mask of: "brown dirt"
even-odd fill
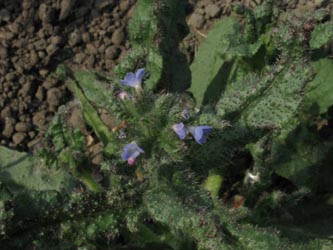
[[[59,106],[71,100],[71,95],[64,83],[55,78],[52,73],[59,63],[65,63],[75,69],[88,69],[105,72],[111,74],[113,68],[130,47],[127,38],[126,28],[129,18],[132,14],[136,0],[89,0],[85,1],[71,0],[47,0],[43,1],[31,0],[1,0],[0,5],[0,144],[13,148],[30,151],[38,144]]]

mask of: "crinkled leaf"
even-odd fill
[[[190,90],[196,99],[198,105],[202,105],[206,95],[213,96],[221,92],[222,86],[222,79],[226,77],[226,75],[221,73],[223,64],[230,59],[225,57],[229,49],[234,45],[239,43],[239,25],[237,19],[233,17],[227,17],[215,24],[215,25],[209,33],[207,39],[202,42],[196,54],[194,61],[190,67],[192,76],[192,84]]]
[[[333,105],[333,61],[329,59],[322,59],[313,63],[313,66],[317,74],[313,80],[308,85],[305,96],[305,106],[310,109],[310,112],[314,114],[321,114],[327,111],[328,108]]]
[[[46,168],[41,160],[30,155],[26,153],[19,152],[5,148],[6,147],[0,147],[0,155],[1,159],[0,166],[0,181],[6,185],[10,190],[14,191],[18,191],[24,189],[41,191],[50,190],[57,190],[70,189],[74,187],[74,179],[67,173],[60,170],[54,170]]]
[[[311,34],[310,47],[313,49],[318,49],[333,39],[333,22],[331,21],[332,22],[327,22],[316,26]]]

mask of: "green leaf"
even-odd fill
[[[304,102],[306,107],[309,109],[311,113],[316,114],[321,114],[327,111],[328,108],[333,105],[333,65],[333,61],[325,58],[317,61],[313,63],[313,67],[317,74],[313,80],[308,85],[306,89],[305,98]]]
[[[288,65],[284,65],[280,72],[271,72],[276,75],[272,78],[268,77],[263,79],[269,84],[264,84],[264,87],[259,86],[258,90],[260,94],[255,98],[253,98],[256,94],[249,96],[250,103],[245,108],[241,114],[241,122],[251,127],[258,128],[282,128],[290,119],[294,117],[299,108],[302,99],[301,95],[304,87],[311,75],[310,67],[299,60],[296,59]],[[247,91],[251,90],[247,87],[243,88]]]
[[[232,58],[226,56],[229,49],[233,46],[239,44],[239,25],[237,19],[234,17],[227,17],[216,23],[209,33],[207,39],[202,42],[195,57],[194,61],[191,66],[192,83],[190,90],[193,94],[199,106],[204,103],[205,96],[216,97],[221,91],[223,87],[223,82],[227,77],[227,71],[221,67],[232,59]]]
[[[85,95],[79,87],[78,84],[80,84],[80,82],[78,78],[76,82],[73,78],[69,82],[70,88],[81,103],[83,111],[83,115],[87,123],[91,126],[98,137],[103,143],[105,145],[106,145],[114,140],[114,134],[110,131],[108,127],[102,120],[95,109],[86,97]]]
[[[114,97],[112,95],[111,86],[105,83],[106,82],[101,80],[97,74],[93,72],[83,71],[76,71],[75,73],[74,71],[74,76],[79,84],[87,99],[91,102],[100,107],[106,108],[110,102],[109,101],[109,100]]]
[[[212,197],[217,198],[218,198],[218,194],[222,184],[223,180],[223,179],[222,175],[213,170],[210,170],[209,173],[208,177],[206,179],[203,184],[203,188],[211,193]]]
[[[310,45],[311,49],[318,49],[332,40],[333,36],[333,22],[331,21],[332,22],[327,22],[316,26],[311,34],[311,36]]]
[[[4,183],[12,191],[19,191],[23,189],[42,191],[49,190],[61,190],[66,189],[71,190],[74,186],[74,179],[68,174],[60,170],[55,171],[55,170],[46,168],[41,160],[30,155],[26,153],[23,153],[8,149],[4,147],[0,147],[0,155],[1,159],[0,166],[0,182]]]
[[[150,0],[139,0],[134,13],[134,14],[131,18],[128,29],[131,42],[133,46],[137,46],[150,47],[152,42],[154,40],[157,30],[157,18],[154,14],[154,3]]]
[[[273,140],[272,151],[272,168],[280,175],[293,182],[296,186],[300,187],[317,188],[332,189],[332,186],[328,180],[333,177],[333,173],[330,169],[330,163],[328,163],[333,161],[329,157],[333,149],[333,142],[328,140],[324,140],[317,134],[310,131],[302,125],[291,130],[286,129],[282,131],[280,135]]]

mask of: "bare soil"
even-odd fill
[[[31,0],[0,0],[0,7],[0,145],[27,151],[34,149],[40,142],[48,126],[59,106],[71,100],[71,95],[64,83],[55,78],[52,73],[59,63],[65,63],[75,69],[85,69],[105,72],[111,75],[113,68],[130,47],[127,37],[126,27],[129,19],[133,12],[136,0],[88,0],[84,1],[72,0],[47,0],[43,1]]]

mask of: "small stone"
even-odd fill
[[[194,26],[194,28],[200,29],[203,25],[205,21],[202,15],[198,14],[199,13],[195,13],[193,14],[192,14],[189,20],[189,24],[193,26]]]
[[[62,37],[60,36],[53,36],[50,38],[51,44],[59,45],[57,44],[60,44],[62,41]]]
[[[100,26],[102,29],[102,30],[106,31],[111,25],[111,19],[107,18],[105,18],[102,22]]]
[[[48,7],[48,5],[43,3],[43,4],[40,5],[38,11],[38,16],[40,20],[44,23],[48,23],[52,21],[52,12],[51,8]]]
[[[126,12],[130,6],[130,4],[129,0],[124,0],[120,1],[119,7],[122,12]]]
[[[29,138],[34,139],[32,138],[36,137],[36,132],[34,131],[29,131],[28,134]]]
[[[26,96],[30,95],[30,94],[32,90],[32,83],[30,81],[26,81],[23,85],[23,87],[19,90],[19,94],[23,96],[23,97]]]
[[[79,53],[77,54],[76,54],[74,58],[74,62],[78,63],[76,64],[81,64],[85,59],[86,58],[86,54],[84,53]]]
[[[125,34],[123,30],[121,29],[117,29],[117,31],[116,29],[112,35],[112,38],[111,39],[112,43],[116,45],[120,45],[124,40],[125,38]]]
[[[0,10],[0,22],[2,21],[6,22],[10,21],[10,12],[6,9],[4,8]]]
[[[46,69],[40,69],[39,71],[39,75],[45,78],[48,74],[49,71]]]
[[[82,34],[82,39],[84,43],[89,43],[91,41],[91,37],[89,33],[87,32],[86,32]]]
[[[85,125],[85,123],[82,114],[81,110],[78,106],[77,108],[73,108],[72,112],[71,110],[71,115],[69,119],[68,118],[68,123],[70,127],[79,128],[82,132],[86,130]]]
[[[50,56],[54,54],[58,49],[58,46],[55,44],[50,44],[46,49],[47,54]]]
[[[115,116],[109,113],[104,110],[100,110],[100,116],[104,123],[111,129],[116,126],[116,121]]]
[[[5,119],[4,120],[4,127],[2,133],[2,135],[6,138],[10,138],[14,132],[14,128],[15,120],[12,118],[7,118]]]
[[[31,125],[27,123],[23,122],[18,122],[17,124],[16,122],[15,129],[18,132],[27,132],[31,129]]]
[[[80,33],[77,29],[75,30],[71,33],[70,34],[68,38],[68,44],[72,47],[73,47],[81,42],[81,37]]]
[[[46,80],[45,80],[42,85],[42,86],[47,90],[53,87],[57,84],[57,80],[50,78]]]
[[[35,95],[35,96],[39,101],[43,101],[45,98],[45,90],[43,86],[39,86]]]
[[[101,165],[99,164],[103,163],[104,160],[103,153],[99,153],[99,154],[93,157],[92,159],[92,163],[96,165]]]
[[[19,133],[15,133],[12,138],[14,144],[17,145],[21,144],[26,138],[27,137],[26,133],[18,132]]]
[[[216,17],[220,14],[222,9],[217,5],[215,4],[210,4],[205,7],[205,11],[208,16],[212,18]]]
[[[94,66],[95,62],[95,58],[92,54],[91,56],[88,56],[85,62],[85,64],[88,68],[92,68]]]
[[[98,10],[101,10],[105,8],[114,4],[116,2],[113,0],[96,0],[95,4],[95,8]]]
[[[57,88],[52,88],[47,91],[47,102],[49,105],[50,106],[58,106],[60,103],[62,94],[60,90]]]
[[[40,111],[34,114],[32,121],[33,121],[33,124],[39,128],[43,128],[44,124],[45,126],[46,120],[46,111],[42,110],[43,111]]]
[[[38,63],[39,59],[38,55],[37,54],[33,49],[30,53],[30,66],[32,66],[32,67],[36,65]]]
[[[27,10],[31,8],[32,6],[33,8],[32,3],[33,5],[32,1],[28,0],[23,0],[22,3],[22,8],[23,10]]]
[[[28,142],[27,146],[31,151],[31,149],[35,150],[45,147],[45,145],[43,145],[43,143],[41,139],[42,138],[37,138]]]
[[[13,72],[9,72],[11,73],[6,74],[5,78],[8,82],[12,82],[15,78],[15,73]]]
[[[103,148],[102,144],[99,143],[89,147],[89,149],[92,159],[92,163],[96,165],[98,165],[102,163],[104,161],[103,156]]]
[[[108,59],[114,59],[118,57],[120,52],[120,51],[119,47],[113,46],[111,46],[107,48],[105,52],[105,58]]]
[[[7,48],[6,48],[2,46],[0,46],[0,58],[4,59],[7,58],[8,54],[8,52]]]
[[[60,6],[61,12],[60,10],[59,20],[61,21],[67,18],[71,11],[74,4],[75,4],[76,0],[62,0]]]
[[[99,46],[98,51],[100,54],[104,54],[106,49],[106,48],[105,44],[103,44]]]
[[[2,109],[1,113],[1,117],[4,118],[4,119],[9,117],[12,116],[12,110],[10,106],[6,106]]]
[[[38,56],[40,59],[44,59],[46,57],[46,53],[43,51],[38,51]]]
[[[39,39],[41,40],[37,40],[34,44],[35,49],[39,51],[42,50],[44,50],[46,47],[46,40],[44,39]]]
[[[95,46],[92,44],[90,43],[86,45],[87,52],[91,55],[97,54],[97,50]]]

